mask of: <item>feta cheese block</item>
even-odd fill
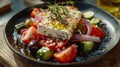
[[[61,14],[62,19],[64,16],[65,19],[63,20],[67,21],[65,23],[61,23],[58,19],[54,18],[55,16],[51,11],[43,12],[42,11],[40,15],[42,15],[43,17],[42,21],[39,23],[37,27],[38,27],[37,30],[38,33],[41,34],[52,37],[59,38],[64,39],[62,40],[69,39],[71,38],[74,31],[76,29],[79,22],[81,18],[81,12],[79,10],[75,9],[70,9],[66,7],[64,8],[67,8],[69,12],[68,15]],[[43,15],[44,13],[44,16]]]
[[[70,39],[72,35],[72,34],[73,33],[68,30],[60,30],[56,28],[48,27],[42,26],[44,25],[39,24],[38,27],[38,32],[41,34],[52,37],[66,39]]]

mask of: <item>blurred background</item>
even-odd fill
[[[119,19],[120,19],[120,0],[97,0],[97,6],[98,6],[103,9],[109,12]]]
[[[0,24],[7,22],[10,18],[18,12],[27,7],[31,5],[40,4],[47,2],[53,2],[57,1],[55,2],[68,1],[66,0],[0,0]],[[120,19],[120,0],[74,0],[72,1],[84,2],[94,5],[95,5],[109,12],[115,16],[116,18]]]

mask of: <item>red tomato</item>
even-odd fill
[[[36,34],[37,36],[37,32],[36,28],[34,28],[33,26],[29,28],[25,31],[23,33],[21,37],[21,40],[25,43],[29,43],[30,41],[36,37],[37,37]]]
[[[33,37],[32,38],[37,42],[40,38],[41,35],[39,33],[35,32],[34,34],[33,32]]]
[[[24,28],[26,29],[21,29],[20,34],[24,34],[22,33],[24,32],[29,28]]]
[[[73,6],[72,6],[67,6],[69,7],[67,8],[72,10],[77,8]]]
[[[79,22],[78,27],[78,29],[80,29],[82,33],[82,34],[86,34],[87,30],[87,26],[83,23],[82,18]]]
[[[66,41],[61,40],[57,40],[59,41],[56,41],[57,45],[56,48],[61,48],[65,46],[67,43],[68,45],[68,41],[70,40],[64,40]]]
[[[37,25],[41,22],[37,21],[34,21],[36,22],[33,22],[33,26],[37,29]]]
[[[102,38],[106,37],[105,36],[105,32],[99,27],[94,25],[92,25],[92,29],[91,34],[92,36],[96,36]]]
[[[42,40],[41,43],[42,45],[47,47],[51,49],[51,50],[55,50],[63,48],[67,43],[68,45],[68,40],[63,40],[65,41],[61,40]]]
[[[75,58],[77,54],[77,46],[76,45],[72,45],[70,46],[64,50],[60,52],[54,53],[54,56],[56,60],[60,62],[65,63],[73,61],[74,57]]]
[[[41,35],[42,34],[39,35],[41,40],[46,40],[48,37],[49,36]]]
[[[40,10],[39,8],[34,8],[32,11],[30,16],[33,18],[35,18],[36,14],[37,14],[41,11]]]
[[[52,50],[57,50],[55,49],[56,43],[55,42],[45,41],[47,40],[42,40],[41,43],[42,46],[45,46]]]

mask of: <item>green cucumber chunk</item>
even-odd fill
[[[53,51],[51,50],[47,47],[44,47],[40,48],[37,52],[36,57],[41,59],[42,60],[48,60],[53,57]]]
[[[84,13],[83,12],[83,17],[87,19],[90,19],[94,17],[94,12],[92,11],[88,11]]]
[[[98,18],[92,18],[92,20],[90,20],[90,23],[93,24],[98,24],[101,20]]]
[[[82,42],[83,50],[86,54],[87,53],[91,51],[94,47],[94,42],[92,41],[84,41]]]
[[[17,32],[20,32],[21,29],[25,27],[25,26],[24,22],[20,22],[19,24],[15,25],[15,30],[16,28]]]

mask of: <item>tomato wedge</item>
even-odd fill
[[[28,44],[32,39],[36,40],[40,38],[38,38],[39,34],[37,32],[36,28],[32,26],[23,32],[22,33],[21,39],[23,42]]]
[[[81,34],[86,34],[87,32],[87,27],[84,23],[82,19],[81,19],[78,24],[78,29],[83,33]]]
[[[105,32],[99,27],[94,25],[92,25],[92,29],[91,34],[92,36],[96,36],[102,38],[106,37],[105,36]]]
[[[42,46],[45,46],[52,50],[55,50],[63,48],[64,46],[68,44],[68,40],[42,40],[41,42]]]
[[[65,63],[73,61],[77,54],[77,46],[76,45],[72,45],[70,46],[64,50],[60,52],[54,53],[54,56],[56,60],[62,63]]]
[[[36,22],[33,22],[33,26],[37,29],[37,25],[41,22],[37,21],[34,21]]]
[[[25,29],[21,29],[20,32],[21,36],[23,33],[24,32],[29,28],[23,28]]]
[[[41,11],[40,10],[39,8],[34,8],[32,11],[30,16],[33,18],[35,18],[36,14],[37,14]]]

